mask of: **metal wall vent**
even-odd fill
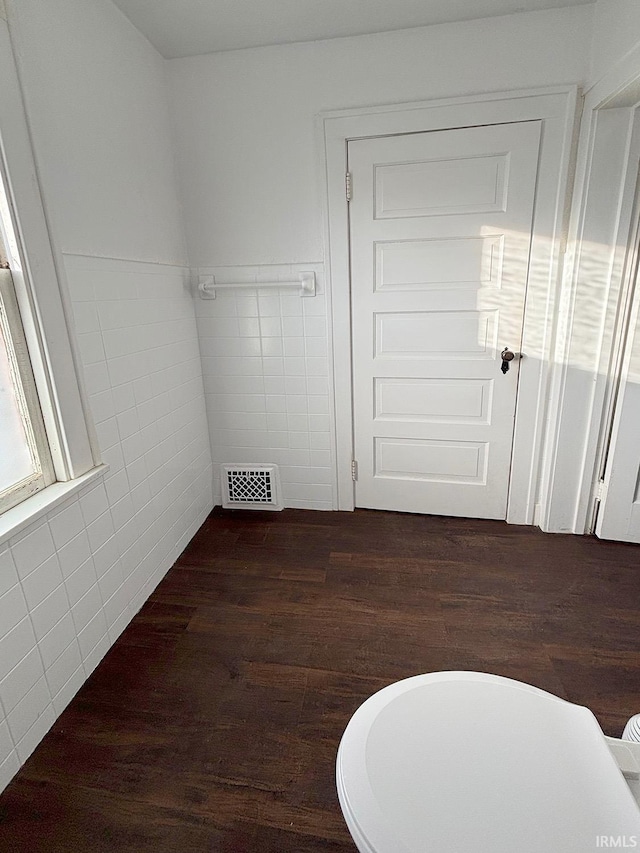
[[[278,510],[282,509],[280,497],[280,482],[278,466],[234,465],[222,465],[222,504],[224,508],[260,509],[267,510]]]

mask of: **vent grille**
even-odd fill
[[[230,502],[273,503],[271,472],[267,470],[248,470],[246,471],[227,471],[228,490]]]
[[[263,509],[281,509],[279,498],[279,479],[277,466],[222,466],[223,507],[228,508]]]

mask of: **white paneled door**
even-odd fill
[[[352,186],[350,212],[354,425],[355,458],[357,462],[356,506],[467,517],[505,518],[519,375],[524,363],[519,358],[529,261],[541,124],[534,121],[354,140],[348,143],[348,164]],[[517,354],[504,374],[501,353],[506,348]]]

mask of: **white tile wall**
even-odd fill
[[[196,326],[187,270],[157,265],[68,256],[66,264],[87,388],[104,459],[111,467],[104,481],[87,488],[0,548],[0,791],[23,763],[178,556],[213,506],[211,464]]]
[[[195,300],[214,472],[215,503],[220,503],[219,463],[279,464],[285,506],[332,510],[334,493],[329,410],[327,312],[321,263],[271,266],[213,267],[197,270],[200,275],[214,275],[217,281],[256,283],[256,288],[219,290],[215,300]],[[300,272],[309,270],[316,272],[318,294],[314,297],[302,298],[292,289],[260,289],[259,282],[292,279]]]

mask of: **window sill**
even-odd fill
[[[94,468],[85,474],[71,481],[55,483],[23,501],[0,516],[0,548],[9,539],[50,512],[69,498],[105,475],[109,471],[109,466],[103,464]]]

